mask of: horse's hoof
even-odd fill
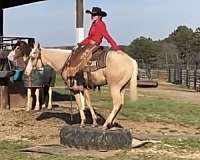
[[[86,126],[84,125],[80,125],[80,128],[84,128]]]
[[[93,123],[92,126],[94,128],[98,126],[98,124],[97,123]]]
[[[46,105],[44,103],[42,106],[42,109],[46,108]]]
[[[40,109],[39,105],[38,107],[37,105],[34,110],[37,111],[41,110]]]
[[[50,110],[52,110],[52,105],[48,105],[47,109]]]
[[[26,108],[25,112],[26,111],[27,112],[31,111],[31,108]]]
[[[107,130],[109,128],[106,126],[102,126],[102,130]]]
[[[105,123],[102,128],[103,130],[110,129],[112,125],[109,123],[107,124]]]
[[[80,128],[84,128],[85,126],[84,122],[83,124],[80,124]]]

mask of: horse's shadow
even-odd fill
[[[56,118],[63,121],[68,125],[80,124],[81,120],[80,118],[80,114],[78,113],[70,114],[70,113],[54,111],[49,111],[47,112],[43,112],[35,119],[38,121],[46,120],[52,118]],[[92,123],[92,117],[90,112],[88,108],[87,110],[84,111],[86,118],[86,125],[91,125]],[[97,124],[101,126],[104,124],[105,120],[105,119],[101,114],[97,113],[96,112],[97,120]],[[115,124],[114,122],[113,127],[123,128],[120,124],[116,123]]]
[[[52,98],[53,96],[53,101],[75,101],[75,97],[73,95],[67,94],[60,94],[59,92],[53,91],[53,95]]]

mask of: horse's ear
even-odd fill
[[[36,44],[38,45],[37,48],[40,49],[40,43]]]
[[[40,44],[38,42],[34,44],[34,48],[36,49],[40,49],[38,50],[42,49],[40,48]]]

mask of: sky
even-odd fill
[[[124,45],[128,45],[135,39],[141,36],[152,38],[154,40],[161,40],[165,38],[179,26],[181,25],[185,25],[193,29],[200,27],[200,0],[84,0],[84,10],[89,9],[91,10],[93,6],[101,7],[109,15],[103,19],[107,23],[107,28],[112,37],[116,40],[118,44]],[[46,1],[10,8],[4,10],[4,36],[12,36],[33,37],[44,46],[53,46],[74,45],[76,44],[75,35],[75,0],[50,0]],[[91,22],[90,16],[86,13],[84,17],[85,37],[87,35]],[[103,45],[109,44],[104,40]]]

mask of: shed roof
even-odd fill
[[[0,8],[4,9],[6,8],[22,5],[32,3],[40,1],[46,1],[44,0],[1,0],[0,4]]]

